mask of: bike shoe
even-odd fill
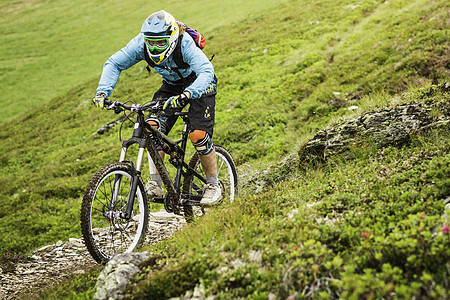
[[[164,194],[163,189],[154,181],[149,180],[147,184],[146,184],[144,188],[148,198],[162,198]]]
[[[207,184],[205,187],[204,193],[202,198],[200,202],[201,205],[206,206],[212,206],[219,203],[222,198],[222,195],[220,186],[215,185],[211,184]]]

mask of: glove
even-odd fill
[[[93,101],[94,105],[102,109],[105,107],[104,101],[107,99],[105,94],[103,93],[99,93],[94,97],[92,101]]]
[[[189,98],[189,97],[186,93],[182,93],[182,94],[170,97],[165,103],[163,107],[163,110],[167,110],[165,109],[169,107],[174,108],[179,108],[183,107],[188,104]]]

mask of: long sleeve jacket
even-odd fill
[[[121,71],[125,70],[145,59],[144,53],[145,49],[144,38],[142,32],[136,36],[124,47],[113,55],[105,62],[97,90],[97,93],[104,93],[108,98],[111,94],[119,78]],[[201,49],[196,46],[192,38],[185,32],[181,41],[181,51],[184,62],[190,66],[186,69],[179,69],[179,71],[184,78],[194,72],[198,76],[193,83],[184,90],[190,93],[192,99],[199,98],[209,85],[214,79],[214,70],[211,63]],[[153,69],[160,74],[164,81],[170,84],[181,80],[178,74],[170,69],[177,68],[172,54],[164,61]]]

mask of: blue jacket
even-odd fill
[[[104,92],[108,98],[110,96],[119,78],[121,71],[125,70],[145,59],[144,52],[145,50],[143,34],[141,33],[135,37],[123,48],[114,54],[105,62],[97,90],[97,93]],[[197,76],[196,80],[184,90],[190,92],[192,99],[199,98],[208,87],[210,83],[214,81],[214,70],[211,63],[201,49],[196,46],[193,40],[188,33],[184,33],[181,42],[181,50],[183,59],[190,67],[187,69],[180,69],[181,76],[186,77],[194,71]],[[181,79],[174,71],[168,71],[167,69],[156,66],[154,69],[167,83],[175,82]],[[170,68],[176,68],[177,66],[174,61],[172,54],[160,65]]]

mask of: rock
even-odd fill
[[[124,292],[129,281],[134,278],[137,272],[140,270],[138,266],[142,261],[148,259],[152,254],[148,252],[133,253],[124,253],[114,256],[107,264],[98,277],[96,285],[96,291],[94,299],[99,300],[104,300],[121,299],[125,296]]]
[[[263,255],[262,251],[260,251],[250,250],[248,254],[248,260],[252,263],[256,264],[260,264],[262,261],[262,255]]]
[[[69,237],[69,241],[73,247],[79,247],[77,248],[85,247],[84,242],[84,241],[80,239],[70,238]]]
[[[107,132],[114,127],[119,124],[123,121],[123,118],[121,118],[119,119],[111,122],[104,125],[97,130],[96,133],[97,134],[101,135]]]
[[[41,248],[40,248],[34,252],[39,252],[49,250],[50,248],[53,249],[54,247],[54,245],[49,245],[45,246]]]
[[[329,157],[346,152],[352,146],[359,143],[362,140],[367,140],[378,148],[389,146],[401,147],[407,145],[411,142],[411,135],[417,133],[422,132],[430,128],[437,127],[448,126],[450,120],[450,116],[447,111],[443,110],[443,114],[439,116],[435,116],[432,112],[435,108],[432,103],[406,103],[408,104],[399,105],[392,108],[374,112],[367,113],[357,118],[320,131],[309,141],[300,148],[299,155],[300,160],[308,162],[317,160],[321,161],[325,160]]]
[[[377,111],[368,112],[354,119],[346,121],[317,132],[313,138],[299,148],[298,153],[290,154],[281,162],[263,171],[256,174],[242,184],[250,192],[257,193],[263,191],[273,184],[282,180],[288,180],[295,170],[305,167],[310,168],[312,163],[321,163],[334,156],[343,154],[346,159],[351,158],[350,148],[360,145],[365,147],[368,142],[378,148],[390,146],[401,147],[411,143],[411,137],[417,133],[425,132],[431,128],[441,128],[445,129],[450,127],[450,107],[449,103],[450,91],[450,83],[445,83],[421,92],[423,99],[437,95],[441,95],[438,100],[425,101],[418,103],[408,103]]]

